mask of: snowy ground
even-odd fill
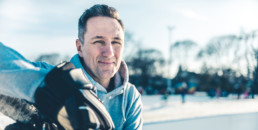
[[[195,95],[186,95],[186,103],[181,103],[181,99],[180,95],[170,96],[167,102],[161,100],[162,96],[143,96],[142,98],[144,106],[143,114],[144,122],[144,129],[149,130],[154,130],[158,129],[167,130],[171,129],[186,130],[243,130],[241,129],[250,130],[258,130],[258,123],[257,125],[258,118],[258,100],[256,95],[256,99],[243,99],[237,100],[235,95],[232,95],[227,98],[215,98],[211,99],[204,94],[199,94]]]
[[[180,120],[176,120],[164,121],[153,123],[148,123],[144,124],[143,130],[258,130],[258,123],[257,125],[258,117],[258,113],[251,113],[247,114],[242,114],[226,115],[210,116],[206,117],[192,118]]]
[[[254,99],[243,99],[237,100],[235,95],[231,96],[227,98],[215,98],[211,99],[202,93],[198,93],[194,95],[186,95],[186,103],[181,103],[181,99],[180,95],[169,96],[167,102],[164,101],[160,95],[152,96],[142,96],[142,100],[144,105],[143,113],[144,125],[143,129],[150,130],[162,129],[163,130],[175,129],[182,130],[208,130],[206,129],[213,130],[217,129],[224,130],[240,130],[246,128],[246,130],[257,130],[258,126],[256,122],[258,121],[258,96]],[[13,122],[11,119],[7,118],[0,114],[0,130],[4,129],[5,125]]]
[[[181,103],[181,99],[180,95],[175,95],[177,96],[170,96],[166,104],[164,100],[161,100],[161,96],[143,96],[142,99],[144,106],[144,110],[143,114],[144,122],[146,123],[158,121],[173,120],[177,120],[181,119],[208,116],[218,115],[233,114],[245,113],[258,112],[258,99],[243,99],[237,100],[234,95],[227,98],[215,98],[211,99],[205,95],[187,95],[186,98],[186,103]]]

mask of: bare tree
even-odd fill
[[[140,84],[145,87],[148,85],[149,81],[150,78],[156,76],[164,74],[163,67],[165,65],[165,61],[163,57],[161,52],[157,50],[153,49],[139,49],[131,58],[127,60],[127,63],[130,70],[130,75],[138,76],[141,83]]]
[[[174,44],[170,46],[170,51],[172,59],[173,59],[173,63],[178,63],[178,66],[181,66],[186,70],[190,69],[192,65],[196,63],[195,58],[199,50],[199,48],[198,44],[193,41],[189,40],[185,40],[181,41],[178,41],[174,43]],[[192,70],[194,69],[192,66]]]
[[[213,38],[203,49],[199,51],[198,57],[204,61],[204,65],[203,67],[204,71],[209,71],[211,75],[211,73],[216,73],[224,77],[228,78],[229,81],[233,81],[233,76],[236,80],[238,76],[245,76],[246,81],[245,85],[244,85],[247,90],[251,85],[249,84],[253,84],[251,89],[252,93],[255,93],[257,85],[257,68],[258,64],[257,62],[258,38],[257,36],[258,30],[257,30],[246,33],[242,32],[238,35],[227,35]],[[232,70],[233,75],[227,76],[225,74],[225,70]]]
[[[249,77],[251,72],[254,71],[255,65],[253,46],[255,45],[254,40],[258,38],[252,32],[250,33],[243,33],[239,35],[228,35],[216,37],[210,40],[208,44],[202,49],[199,51],[198,56],[199,58],[203,59],[203,60],[207,67],[214,68],[214,70],[221,71],[230,68],[234,70],[240,74],[238,75],[245,75]]]
[[[123,56],[125,60],[126,61],[132,57],[132,54],[135,54],[137,52],[140,47],[141,49],[141,42],[135,38],[133,33],[129,31],[126,31],[125,34],[125,43],[124,47],[125,47],[124,51],[124,55]]]

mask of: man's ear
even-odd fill
[[[77,51],[80,57],[83,57],[82,50],[82,44],[80,40],[78,39],[76,39],[76,45]]]

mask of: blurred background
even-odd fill
[[[75,42],[77,35],[77,25],[78,19],[84,10],[98,3],[107,4],[116,8],[119,12],[125,26],[125,41],[124,60],[127,62],[130,74],[130,82],[136,85],[143,98],[145,127],[151,126],[159,121],[173,121],[181,119],[186,119],[205,116],[246,113],[258,113],[258,106],[256,98],[258,91],[258,0],[219,0],[215,1],[199,0],[184,1],[174,0],[144,0],[140,1],[134,0],[89,0],[63,1],[59,0],[53,1],[47,0],[43,1],[23,0],[0,0],[0,41],[9,47],[13,48],[32,61],[43,61],[52,64],[57,64],[61,61],[68,61],[76,53]],[[257,125],[249,129],[258,129]],[[160,117],[164,115],[168,115],[165,119]]]

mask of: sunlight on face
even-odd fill
[[[118,70],[120,66],[122,55],[124,44],[124,32],[120,24],[115,19],[107,17],[99,16],[98,17],[94,17],[89,19],[86,26],[87,30],[84,36],[84,43],[81,47],[81,52],[79,52],[80,57],[82,57],[85,63],[85,69],[96,81],[103,82],[109,81],[114,75]]]

